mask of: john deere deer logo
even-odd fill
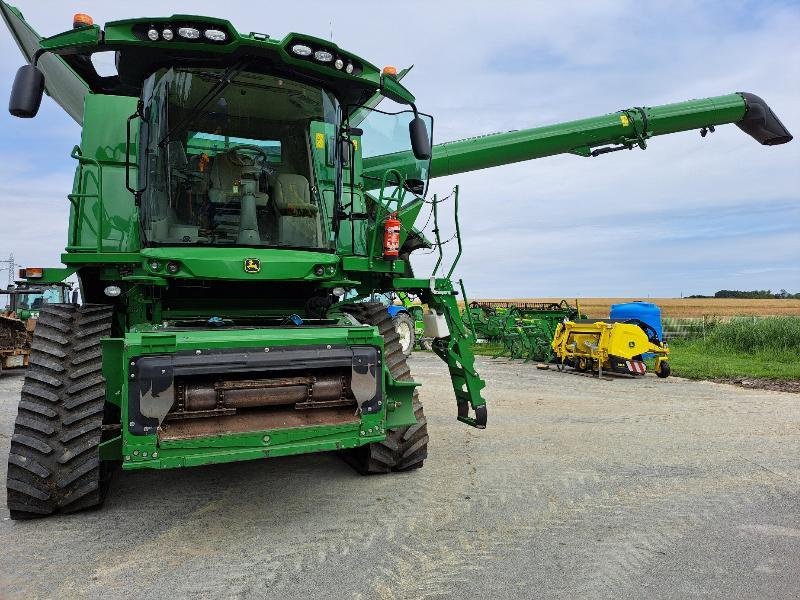
[[[260,260],[255,258],[246,258],[244,261],[244,269],[246,273],[259,273],[261,268],[260,264]]]

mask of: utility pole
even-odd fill
[[[16,265],[13,253],[12,252],[7,260],[0,260],[0,264],[4,264],[8,266],[0,268],[1,271],[7,269],[8,273],[7,278],[7,286],[11,286],[14,281],[14,274]]]

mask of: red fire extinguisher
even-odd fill
[[[400,231],[401,223],[397,218],[396,213],[391,213],[385,222],[383,256],[387,259],[392,260],[397,259],[399,255],[400,239]]]

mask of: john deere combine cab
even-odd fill
[[[10,102],[12,115],[33,118],[45,91],[82,126],[81,140],[72,152],[76,167],[63,267],[44,269],[44,283],[78,274],[84,305],[46,305],[40,312],[9,455],[8,504],[13,519],[95,507],[103,501],[110,464],[121,463],[124,469],[164,469],[324,451],[343,451],[362,473],[384,473],[421,467],[427,455],[428,437],[422,403],[384,305],[343,302],[342,297],[389,291],[414,293],[436,314],[426,315],[435,352],[448,364],[459,420],[472,427],[485,428],[488,413],[451,279],[414,276],[409,253],[432,244],[415,228],[430,178],[565,152],[588,156],[644,145],[647,137],[734,122],[764,145],[782,143],[792,138],[758,96],[735,94],[655,108],[635,108],[583,121],[432,146],[433,118],[420,111],[394,68],[380,68],[328,41],[293,32],[279,40],[260,33],[239,33],[226,20],[186,15],[118,21],[99,27],[82,14],[66,32],[42,40],[15,9],[1,3],[2,14],[28,61],[17,73]],[[93,66],[92,55],[111,52],[118,73],[100,76]],[[397,110],[375,108],[383,98],[400,106]]]

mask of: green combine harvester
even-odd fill
[[[487,426],[487,408],[452,281],[447,277],[418,277],[412,270],[408,255],[431,244],[415,226],[431,178],[563,153],[593,156],[644,145],[652,136],[735,123],[763,145],[783,144],[792,138],[762,99],[743,92],[653,108],[637,107],[581,121],[432,145],[433,118],[420,111],[394,68],[380,68],[329,41],[293,32],[278,40],[262,33],[239,33],[224,19],[184,15],[114,21],[102,28],[80,14],[68,31],[42,39],[9,4],[0,3],[1,13],[28,62],[16,75],[8,109],[19,118],[35,117],[45,92],[83,127],[80,142],[71,153],[76,165],[63,266],[44,269],[37,283],[56,283],[76,273],[84,305],[53,304],[41,307],[11,443],[7,483],[10,515],[15,520],[100,506],[113,464],[128,470],[176,468],[325,451],[342,451],[361,473],[384,473],[421,467],[427,455],[428,434],[422,404],[385,306],[340,300],[352,292],[363,298],[376,291],[415,294],[431,313],[424,315],[435,353],[448,364],[459,420],[478,429]],[[112,52],[118,73],[101,76],[94,67],[93,54]],[[396,110],[376,108],[383,98],[401,106]]]

